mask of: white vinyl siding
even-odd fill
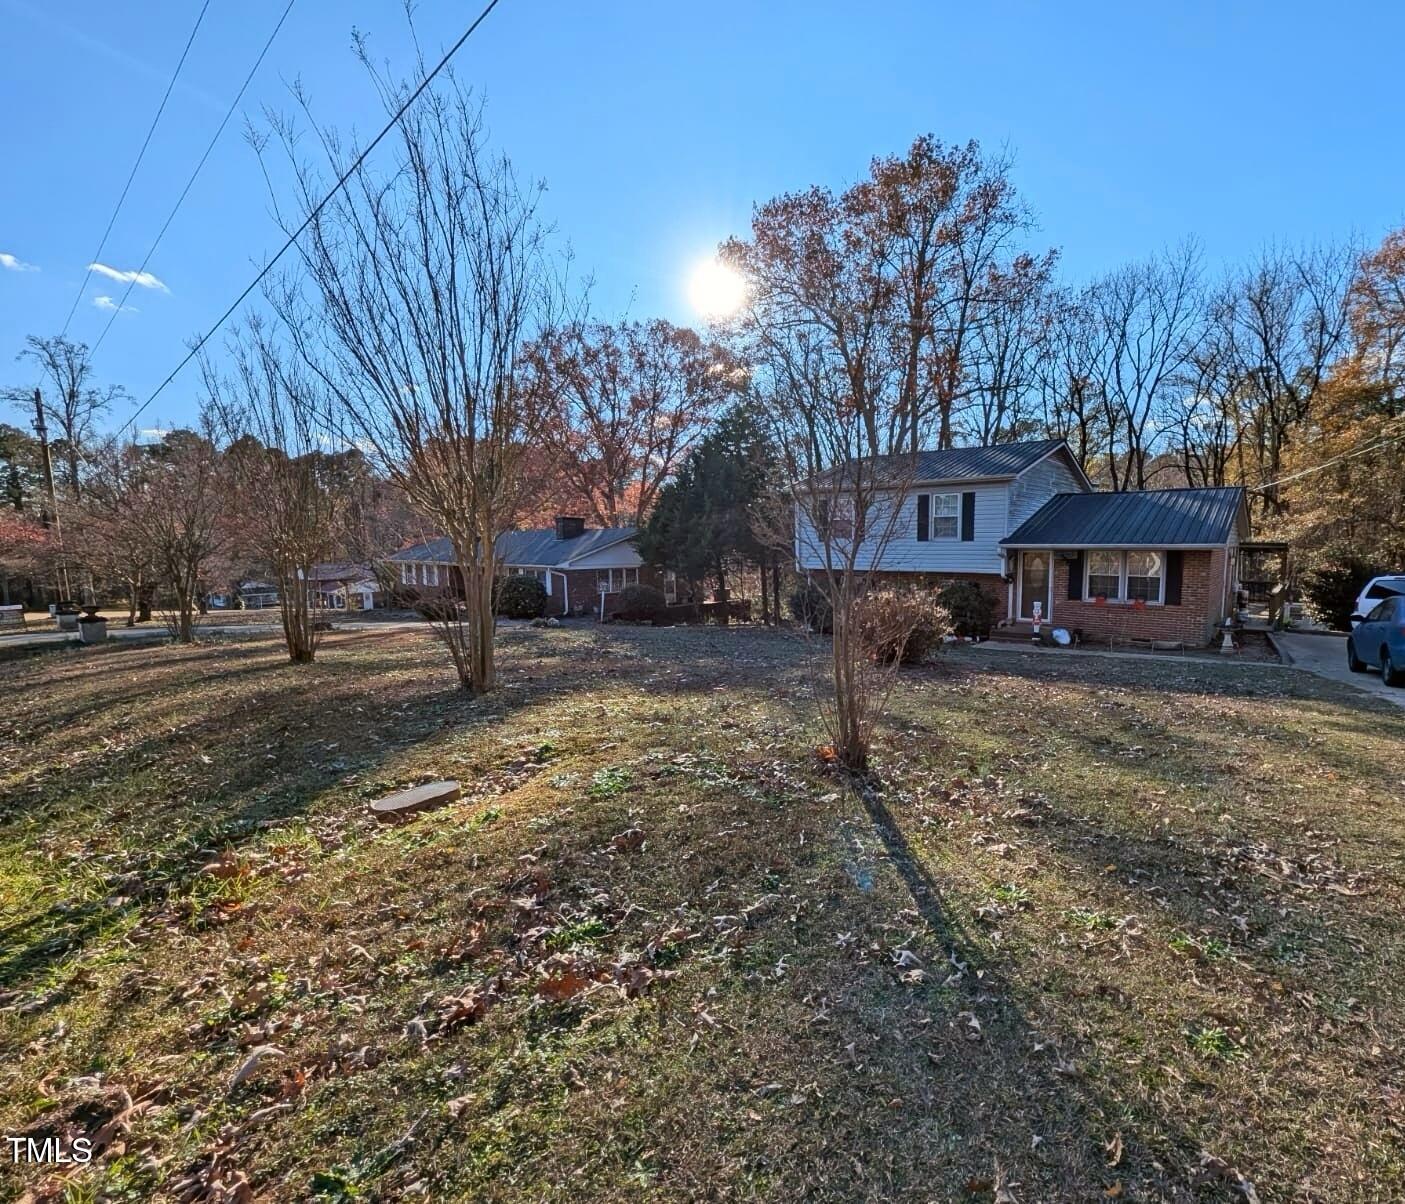
[[[903,498],[901,512],[895,516],[890,512],[891,495],[876,500],[865,517],[865,534],[855,561],[859,571],[875,568],[901,572],[923,572],[1000,574],[1004,565],[998,542],[1008,533],[1006,526],[1006,483],[977,483],[960,488],[949,486],[940,491],[956,498],[958,525],[962,492],[975,494],[972,539],[936,538],[918,542],[916,516],[917,492]],[[796,546],[798,568],[815,570],[825,568],[825,550],[803,510],[797,517]],[[873,564],[874,551],[887,535],[880,564]]]
[[[1059,451],[1033,466],[1009,485],[1009,527],[1006,534],[1015,530],[1043,506],[1050,498],[1059,493],[1087,492],[1086,487],[1063,452]]]

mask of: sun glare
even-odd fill
[[[745,300],[746,289],[743,277],[733,269],[714,259],[701,261],[694,269],[688,283],[688,295],[693,306],[702,315],[711,319],[726,318],[737,312]]]

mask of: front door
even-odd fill
[[[1050,620],[1051,608],[1050,588],[1051,584],[1051,553],[1044,551],[1025,551],[1021,553],[1019,615],[1021,620],[1033,622],[1035,604],[1039,603],[1041,619],[1045,623]]]

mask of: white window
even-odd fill
[[[638,567],[602,570],[597,573],[597,590],[601,592],[616,592],[631,584],[639,584]]]
[[[960,508],[960,493],[947,493],[930,495],[930,515],[929,526],[930,538],[934,540],[943,539],[955,540],[959,538]]]
[[[1162,601],[1163,573],[1163,555],[1156,551],[1128,551],[1125,557],[1126,596],[1128,600],[1158,603]]]
[[[403,585],[412,585],[414,582],[414,565],[406,562],[401,564],[401,581]]]
[[[1165,557],[1163,552],[1146,550],[1116,551],[1090,550],[1086,556],[1085,599],[1092,600],[1100,597],[1108,601],[1121,601],[1159,604],[1164,601],[1164,571]]]
[[[1112,601],[1121,599],[1121,569],[1122,555],[1118,552],[1100,551],[1094,550],[1087,553],[1087,581],[1086,596],[1089,600],[1099,597]]]
[[[437,586],[439,583],[439,567],[436,563],[429,566],[431,577],[429,584]]]

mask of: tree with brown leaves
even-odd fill
[[[694,331],[656,320],[645,323],[574,323],[551,335],[531,351],[528,386],[539,393],[544,419],[540,432],[567,493],[582,498],[599,526],[642,525],[663,485],[674,473],[737,388],[738,371],[723,347],[702,340]]]

